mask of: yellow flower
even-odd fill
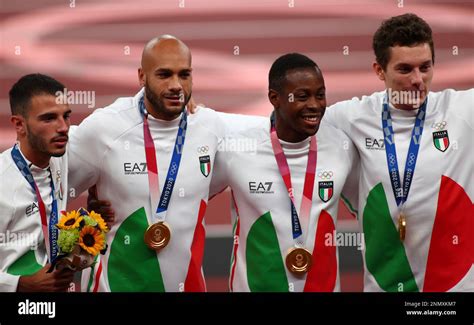
[[[66,230],[74,229],[79,227],[80,223],[83,219],[79,212],[75,210],[74,210],[62,216],[58,224],[56,225],[59,229]]]
[[[101,216],[100,214],[96,213],[93,211],[92,210],[89,214],[90,217],[96,221],[100,229],[101,230],[106,233],[106,232],[110,231],[109,230],[107,226],[107,225],[104,220]]]
[[[103,233],[99,230],[94,227],[90,226],[84,226],[80,232],[79,239],[79,245],[86,251],[90,254],[94,256],[98,255],[104,247],[105,243],[105,237]]]

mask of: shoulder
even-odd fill
[[[266,141],[270,139],[270,131],[271,125],[270,118],[263,117],[259,116],[255,116],[256,119],[249,125],[245,128],[236,130],[229,132],[225,135],[225,139],[251,139],[258,144]]]
[[[12,177],[16,177],[17,172],[16,174],[17,169],[15,165],[11,156],[11,151],[12,151],[11,147],[0,154],[0,173],[2,180],[3,185],[4,184],[8,184],[6,180]]]
[[[8,210],[15,210],[15,204],[14,200],[15,194],[20,187],[24,187],[28,186],[26,182],[23,182],[23,177],[15,165],[11,156],[11,149],[8,149],[0,154],[0,177],[2,181],[2,185],[0,189],[0,209],[1,213],[0,218],[5,215],[8,216],[12,214]],[[2,186],[6,184],[9,186]]]
[[[216,111],[210,108],[206,107],[200,107],[196,112],[192,114],[188,114],[188,126],[196,131],[201,132],[209,133],[218,137],[221,132],[222,127],[219,123],[219,119]]]
[[[136,96],[135,97],[119,98],[112,104],[103,108],[96,109],[93,113],[83,120],[81,124],[73,129],[71,133],[71,137],[73,145],[77,141],[88,139],[94,139],[94,141],[103,141],[107,142],[107,139],[114,139],[118,137],[122,134],[142,123],[142,119],[138,110],[138,106]]]
[[[464,107],[471,106],[474,101],[474,89],[460,90],[446,89],[438,92],[430,92],[428,99],[428,105],[430,104],[430,100],[439,105],[443,105],[445,107],[453,109],[458,109],[458,107]]]
[[[354,113],[349,109],[356,109],[355,113],[362,112],[369,109],[382,105],[385,94],[385,90],[380,92],[376,92],[370,95],[366,95],[359,97],[353,97],[352,99],[338,102],[328,107],[327,112],[333,109],[340,110],[345,110],[349,113]]]
[[[468,124],[471,129],[474,128],[474,111],[472,107],[474,100],[474,89],[460,90],[447,89],[437,92],[430,92],[428,99],[428,108],[432,107],[436,111],[444,114],[448,113],[449,115],[454,116]]]
[[[376,92],[368,96],[357,97],[351,98],[353,99],[338,102],[328,107],[323,118],[327,122],[338,128],[343,130],[347,133],[351,132],[353,125],[357,120],[371,118],[380,112],[385,94],[385,90],[381,92]]]
[[[341,130],[326,122],[325,123],[324,118],[320,125],[319,129],[317,133],[318,142],[335,145],[338,145],[346,143],[352,143],[348,136]]]
[[[190,124],[196,124],[208,130],[219,138],[227,137],[242,132],[246,132],[255,127],[257,128],[269,119],[259,116],[237,114],[220,112],[207,107],[202,107],[194,114],[190,115]]]

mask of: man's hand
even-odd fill
[[[67,291],[70,285],[73,281],[74,271],[69,269],[57,270],[56,269],[49,273],[47,273],[51,266],[52,265],[48,264],[41,269],[33,275],[25,276],[20,276],[17,288],[17,292],[62,292]]]
[[[89,188],[88,192],[87,205],[87,211],[93,211],[100,214],[102,218],[103,218],[107,225],[108,229],[112,229],[111,228],[115,220],[115,214],[114,210],[111,206],[110,201],[104,200],[99,200],[97,194],[97,190],[96,186],[92,186],[94,187]]]

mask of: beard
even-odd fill
[[[160,112],[164,115],[173,115],[173,113],[168,110],[165,105],[163,101],[149,86],[147,80],[145,80],[144,91],[145,89],[145,95],[150,104],[151,104],[156,112]],[[180,111],[183,111],[185,106],[186,106],[189,101],[191,97],[191,92],[185,99],[183,102],[182,106],[180,107]]]
[[[26,124],[28,133],[27,136],[27,140],[32,149],[38,152],[54,157],[60,157],[64,155],[65,153],[65,149],[62,151],[57,152],[53,152],[48,150],[48,142],[44,139],[39,136],[38,136],[32,132],[28,125],[27,126]]]

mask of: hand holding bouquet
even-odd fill
[[[56,225],[59,230],[58,244],[60,251],[55,267],[59,269],[67,267],[77,272],[93,265],[96,257],[99,253],[104,254],[107,248],[106,241],[106,234],[109,230],[105,222],[102,218],[100,214],[80,208],[79,210],[75,210],[62,214],[58,224]]]

